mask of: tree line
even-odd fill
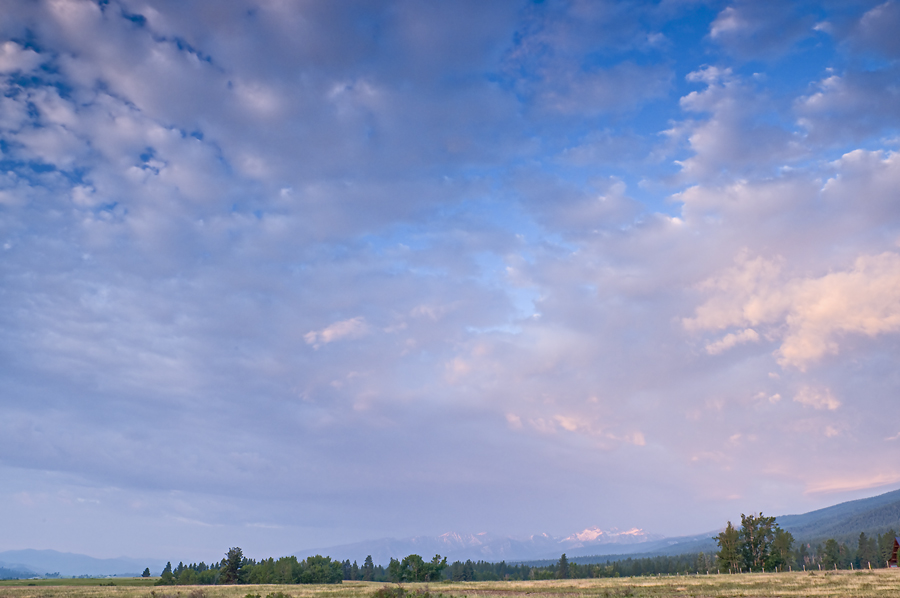
[[[624,576],[689,573],[708,570],[714,563],[714,556],[696,554],[629,559],[599,564],[584,564],[570,563],[564,553],[558,562],[544,566],[468,560],[449,563],[438,554],[430,562],[415,553],[401,559],[392,559],[387,567],[374,564],[370,554],[360,567],[356,561],[340,561],[318,555],[301,560],[294,556],[256,560],[244,556],[241,548],[231,548],[220,562],[208,565],[203,562],[187,564],[181,563],[174,567],[168,562],[156,585],[270,584],[333,584],[348,580],[390,583],[452,581],[485,581],[615,577]]]
[[[855,547],[830,538],[814,547],[809,543],[800,543],[797,548],[793,548],[794,540],[792,534],[778,527],[775,517],[767,517],[760,515],[741,515],[741,529],[735,528],[729,520],[724,531],[715,538],[719,548],[716,558],[717,570],[736,573],[747,571],[780,571],[798,569],[806,570],[821,569],[854,569],[885,568],[891,556],[896,533],[894,529],[868,537],[864,532],[860,533]]]
[[[639,576],[825,569],[861,569],[886,567],[892,552],[896,530],[870,536],[860,533],[855,547],[832,538],[814,546],[803,542],[795,548],[792,534],[780,528],[774,518],[760,514],[741,515],[741,528],[735,528],[729,520],[724,531],[715,537],[719,549],[716,554],[693,553],[677,555],[609,560],[604,563],[582,564],[569,561],[564,553],[557,562],[542,566],[469,560],[447,563],[447,558],[437,555],[428,562],[416,553],[400,559],[391,558],[388,566],[375,565],[370,554],[361,565],[349,560],[340,561],[318,555],[301,560],[294,556],[256,560],[244,556],[240,547],[231,548],[219,563],[167,564],[156,585],[266,584],[335,584],[347,580],[398,583],[409,582],[526,580]]]
[[[259,561],[244,556],[241,548],[235,547],[229,550],[220,562],[209,565],[203,562],[185,565],[182,561],[174,569],[169,561],[156,585],[268,584],[335,584],[345,580],[388,582],[417,582],[440,581],[448,565],[446,559],[436,555],[429,563],[415,553],[400,560],[392,558],[387,568],[374,564],[371,555],[367,556],[361,567],[355,562],[333,560],[329,557],[318,555],[301,560],[294,556],[264,559]],[[149,576],[149,570],[145,570],[145,576]]]

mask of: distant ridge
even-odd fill
[[[402,539],[389,538],[312,550],[298,551],[295,555],[301,558],[316,554],[329,555],[340,560],[360,561],[371,554],[376,564],[386,565],[390,558],[398,558],[414,553],[427,557],[437,554],[448,557],[448,561],[461,560],[523,562],[531,564],[545,564],[557,560],[562,553],[575,562],[586,563],[702,552],[709,553],[717,551],[715,537],[720,529],[690,536],[664,538],[638,529],[624,531],[589,528],[565,537],[556,537],[540,534],[518,539],[485,533],[467,534],[449,533],[434,537],[424,536]],[[795,541],[816,545],[831,537],[846,543],[855,542],[860,532],[870,535],[883,533],[892,528],[900,533],[900,489],[873,497],[849,501],[804,514],[777,516],[779,526],[793,534]],[[740,521],[738,516],[732,523],[739,526]]]
[[[324,548],[303,550],[293,554],[300,558],[320,554],[341,560],[361,561],[370,554],[376,564],[387,565],[391,558],[399,558],[414,553],[430,558],[435,554],[447,556],[449,561],[459,560],[512,561],[556,557],[563,552],[574,555],[595,553],[607,546],[616,546],[618,551],[640,550],[639,546],[647,542],[662,540],[662,536],[649,534],[637,528],[621,531],[617,529],[602,530],[596,526],[564,537],[537,534],[523,538],[506,537],[485,532],[469,534],[451,532],[436,536],[420,536],[401,539],[386,538]]]
[[[785,530],[791,532],[797,543],[819,544],[830,538],[849,544],[856,542],[861,531],[870,536],[885,533],[891,529],[900,534],[900,490],[895,490],[873,497],[849,501],[803,514],[778,516],[775,521]],[[714,538],[719,531],[712,531],[704,534],[674,538],[666,538],[660,541],[647,543],[639,546],[640,552],[618,551],[614,554],[577,555],[572,560],[581,564],[660,556],[702,552],[708,553],[718,551]],[[541,559],[529,564],[546,564],[547,560]],[[741,520],[731,522],[738,526]]]
[[[153,559],[138,560],[124,557],[109,559],[99,559],[84,555],[47,550],[24,549],[0,552],[0,568],[19,573],[9,577],[29,577],[51,573],[58,573],[63,577],[86,575],[105,576],[109,575],[130,576],[139,576],[145,567],[149,567],[154,575],[159,575],[166,562]]]

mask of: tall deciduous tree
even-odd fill
[[[413,582],[426,581],[427,569],[424,559],[419,554],[410,554],[402,560],[400,565],[402,581],[409,581]]]
[[[740,548],[740,541],[739,532],[729,520],[724,531],[719,533],[715,539],[719,547],[719,551],[716,556],[719,567],[734,572],[738,572],[742,565],[742,558]]]
[[[742,527],[739,533],[741,545],[741,551],[744,563],[747,568],[753,570],[761,570],[770,564],[770,552],[776,529],[775,517],[766,517],[761,513],[757,516],[752,514],[748,516],[741,515]]]

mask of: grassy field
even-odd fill
[[[472,582],[421,584],[403,584],[409,598],[494,598],[627,598],[710,597],[807,597],[875,598],[900,596],[900,570],[880,570],[871,572],[834,572],[724,575],[536,581],[522,582]],[[147,580],[118,578],[113,580],[24,580],[0,582],[0,598],[245,598],[250,597],[275,598],[377,598],[373,595],[386,584],[351,582],[327,586],[294,585],[186,586],[152,587]]]

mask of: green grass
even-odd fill
[[[403,584],[410,598],[658,598],[705,597],[742,598],[747,597],[785,597],[885,598],[900,596],[900,570],[878,570],[870,572],[833,572],[687,576],[535,581],[521,582],[471,582],[420,584]],[[116,578],[111,580],[102,579],[26,580],[0,583],[0,598],[242,598],[259,596],[263,598],[281,592],[284,598],[374,598],[373,594],[386,585],[381,583],[347,582],[337,585],[264,585],[151,587],[152,580]],[[99,585],[113,580],[115,586]]]

